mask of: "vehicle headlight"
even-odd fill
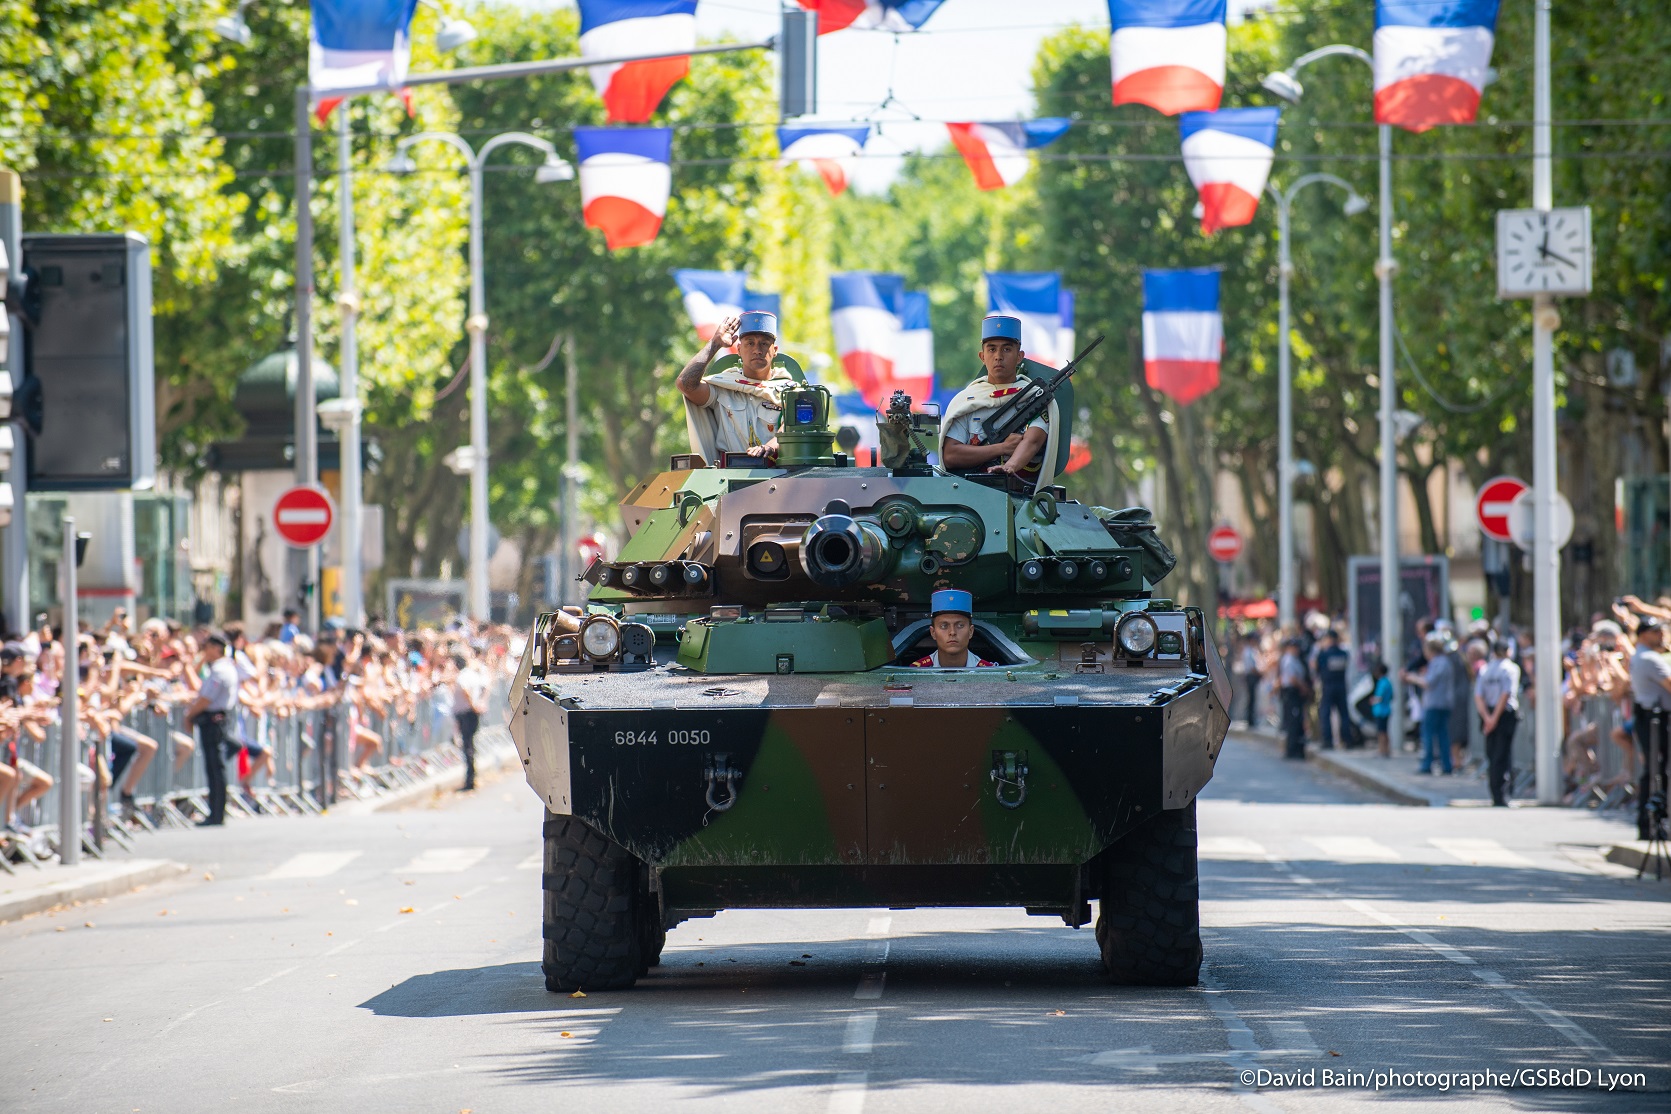
[[[587,620],[580,633],[581,648],[585,656],[595,661],[604,661],[615,657],[620,648],[621,642],[619,627],[613,619],[605,616],[595,616]]]
[[[1157,640],[1157,625],[1148,615],[1134,612],[1121,620],[1117,633],[1117,640],[1123,651],[1132,656],[1146,656],[1153,648]]]

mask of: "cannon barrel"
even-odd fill
[[[817,518],[802,535],[799,552],[802,568],[810,579],[827,588],[844,588],[854,584],[880,581],[892,572],[898,553],[890,547],[889,540],[880,522],[872,518],[833,513]]]

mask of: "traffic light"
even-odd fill
[[[778,47],[781,83],[780,98],[780,114],[784,119],[812,114],[817,111],[817,51],[818,11],[787,6],[783,9]]]
[[[21,260],[29,282],[22,300],[30,332],[24,354],[27,376],[20,388],[17,408],[34,433],[29,459],[29,490],[119,490],[150,487],[155,477],[155,433],[150,252],[146,239],[134,234],[24,234]]]

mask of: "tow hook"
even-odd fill
[[[732,808],[737,800],[737,786],[743,776],[741,771],[730,766],[727,754],[712,754],[705,767],[703,776],[706,783],[706,802],[713,811],[723,812]],[[717,797],[722,791],[724,795],[723,801]]]
[[[994,751],[990,776],[996,787],[995,792],[998,803],[1004,808],[1013,810],[1022,806],[1026,801],[1028,768],[1025,754],[1005,751]]]

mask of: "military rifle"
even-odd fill
[[[1072,360],[1047,381],[1028,377],[1024,386],[1015,394],[1008,397],[990,419],[983,423],[982,441],[988,444],[999,444],[1013,434],[1019,433],[1038,417],[1046,413],[1057,391],[1077,369],[1081,362],[1105,339],[1105,335],[1098,335]]]

